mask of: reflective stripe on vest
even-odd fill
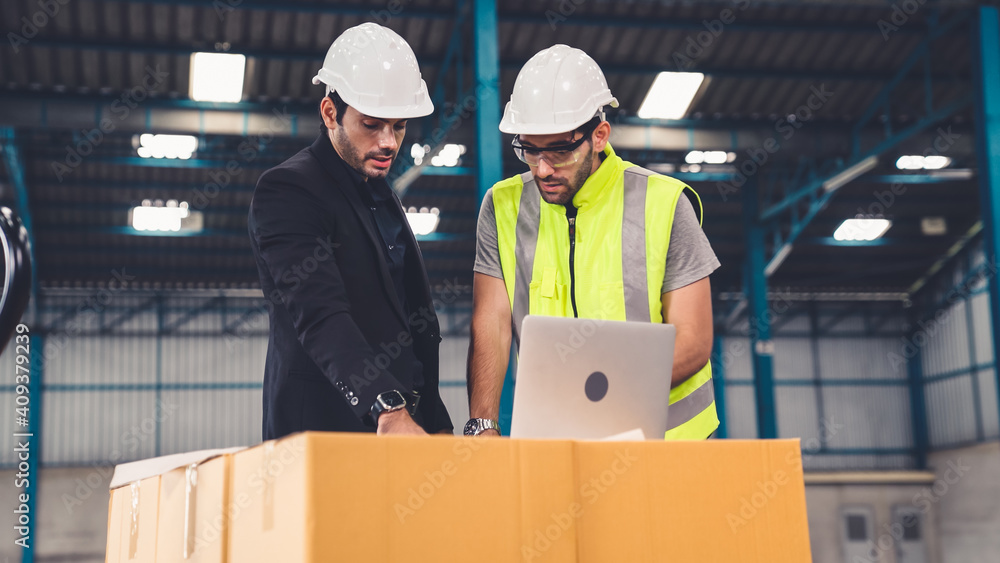
[[[662,239],[665,227],[668,240],[676,200],[683,195],[676,186],[657,178],[656,195],[649,196],[652,172],[624,162],[626,166],[618,177],[619,205],[623,204],[621,220],[621,289],[624,299],[602,311],[581,309],[580,317],[589,318],[611,318],[639,322],[662,322],[660,296],[662,280],[654,287],[648,275],[659,276],[663,268],[650,274],[649,261],[664,262],[668,248],[652,246],[655,256],[647,256],[647,235],[654,241]],[[501,260],[511,303],[513,336],[516,346],[520,344],[519,332],[524,317],[541,304],[531,304],[532,292],[541,292],[541,287],[549,287],[549,295],[544,297],[550,308],[541,314],[565,314],[559,305],[553,309],[551,304],[569,300],[556,289],[553,297],[551,285],[546,286],[547,274],[540,265],[535,273],[537,260],[553,259],[550,248],[538,248],[543,217],[553,217],[547,207],[543,214],[541,195],[530,172],[496,184],[493,193]],[[705,439],[718,425],[714,404],[714,391],[710,364],[671,390],[666,439]],[[611,233],[590,231],[586,236],[608,238]],[[648,220],[656,221],[651,232],[646,229]],[[647,196],[656,198],[647,211]],[[551,235],[553,226],[546,222],[545,230]],[[590,267],[603,268],[599,263]]]
[[[645,213],[648,178],[655,172],[636,166],[624,170],[624,208],[622,228],[622,254],[623,272],[629,272],[623,278],[627,321],[650,322],[649,296],[647,278],[647,264],[645,248]],[[709,378],[686,396],[670,404],[667,425],[668,430],[674,429],[692,419],[714,403],[714,384]]]
[[[529,311],[529,300],[530,284],[535,256],[540,218],[540,197],[533,176],[529,171],[521,175],[523,186],[521,193],[519,210],[517,218],[515,254],[516,260],[514,292],[512,315],[513,327],[513,335],[519,349],[520,344],[519,333],[522,322]]]

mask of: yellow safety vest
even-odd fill
[[[572,199],[577,211],[574,255],[575,297],[579,318],[587,318],[662,323],[661,292],[675,207],[687,185],[679,181],[644,169],[619,158],[608,143],[604,162]],[[544,203],[530,172],[498,182],[492,189],[502,271],[511,305],[514,342],[519,344],[520,325],[526,314],[567,317],[574,316],[570,294],[569,229],[565,206]],[[704,368],[670,391],[666,440],[706,439],[718,426],[710,361]]]

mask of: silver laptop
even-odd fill
[[[514,438],[605,439],[619,435],[636,436],[636,429],[641,430],[645,439],[663,439],[667,426],[667,413],[676,331],[674,325],[540,316],[528,315],[522,325],[510,434]]]

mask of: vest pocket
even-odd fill
[[[548,316],[573,316],[568,291],[568,285],[555,283],[551,278],[543,280],[534,281],[529,284],[529,314]]]

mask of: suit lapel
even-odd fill
[[[314,155],[333,180],[332,184],[347,198],[354,213],[363,228],[376,255],[380,257],[378,261],[379,276],[384,293],[392,305],[394,311],[402,324],[406,326],[407,322],[392,281],[383,249],[384,242],[372,223],[372,217],[367,205],[362,201],[354,184],[354,180],[346,170],[346,165],[337,153],[324,130],[313,144],[311,148]]]

